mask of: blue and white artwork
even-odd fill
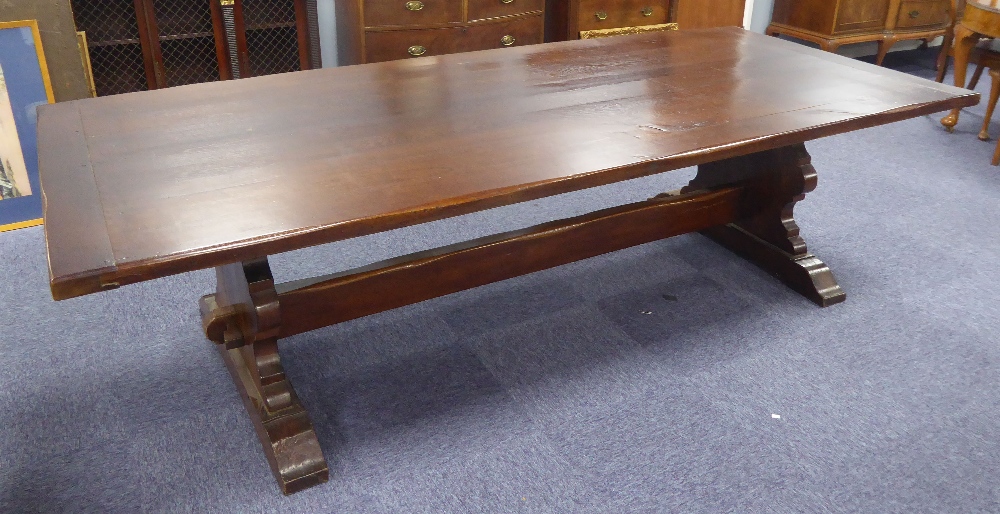
[[[0,230],[13,225],[40,219],[42,215],[41,191],[39,183],[37,149],[37,106],[50,102],[47,86],[47,71],[43,67],[43,60],[39,58],[42,49],[38,47],[34,23],[17,26],[23,22],[0,23]]]

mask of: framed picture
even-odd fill
[[[32,20],[0,23],[0,231],[42,224],[42,205],[38,171],[37,144],[37,106],[54,101],[49,77],[36,22]]]

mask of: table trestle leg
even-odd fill
[[[681,192],[742,184],[745,195],[741,203],[738,221],[702,230],[702,233],[782,280],[788,286],[823,307],[842,302],[846,299],[846,294],[837,283],[829,267],[809,252],[793,217],[793,206],[817,186],[817,175],[804,145],[797,144],[700,165],[695,178]]]
[[[278,354],[277,341],[281,326],[281,311],[271,272],[266,258],[217,267],[217,293],[201,298],[200,305],[206,337],[216,343],[242,397],[274,474],[283,493],[288,494],[328,481],[329,471],[314,430],[306,412],[285,375]]]

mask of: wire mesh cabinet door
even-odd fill
[[[154,77],[157,88],[212,81],[230,78],[229,70],[224,64],[226,46],[219,37],[222,33],[221,10],[209,0],[142,0],[145,5],[146,24],[150,29],[150,47],[154,65]]]
[[[218,0],[222,8],[227,35],[228,52],[231,72],[234,77],[248,77],[311,69],[310,50],[311,43],[309,35],[306,0]],[[233,43],[237,47],[232,51]]]
[[[100,96],[145,90],[157,87],[152,56],[148,43],[148,31],[143,0],[72,0],[71,4],[77,31],[85,31],[96,92]]]
[[[86,32],[97,96],[161,88],[179,85],[310,69],[318,58],[311,50],[312,43],[306,0],[71,0],[77,29]]]

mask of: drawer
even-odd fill
[[[833,33],[837,34],[875,30],[883,30],[890,21],[889,17],[890,0],[838,0],[834,2],[828,2],[831,8],[836,4],[836,21]]]
[[[364,0],[364,25],[368,27],[391,26],[414,26],[463,21],[462,2],[453,0]]]
[[[456,52],[467,29],[463,27],[450,28],[407,30],[398,30],[374,32],[370,31],[365,33],[365,62],[369,63],[425,56],[441,55]]]
[[[902,1],[896,24],[896,28],[911,28],[938,25],[944,25],[948,18],[948,2],[939,0],[925,1],[910,0],[911,1]]]
[[[486,19],[519,14],[535,11],[542,11],[546,0],[468,0],[468,21]]]
[[[668,14],[665,1],[660,0],[580,0],[578,7],[578,14],[577,18],[579,31],[625,27],[667,23]],[[577,38],[579,34],[570,34],[570,38]]]
[[[368,31],[365,36],[366,54],[365,63],[377,62],[425,56],[433,56],[461,52],[537,44],[543,42],[543,19],[541,14],[519,16],[499,22],[476,23],[465,27],[430,29]]]
[[[471,51],[536,44],[543,43],[543,18],[541,14],[521,16],[509,20],[497,23],[482,23],[470,25],[468,32],[462,40],[459,51]]]

